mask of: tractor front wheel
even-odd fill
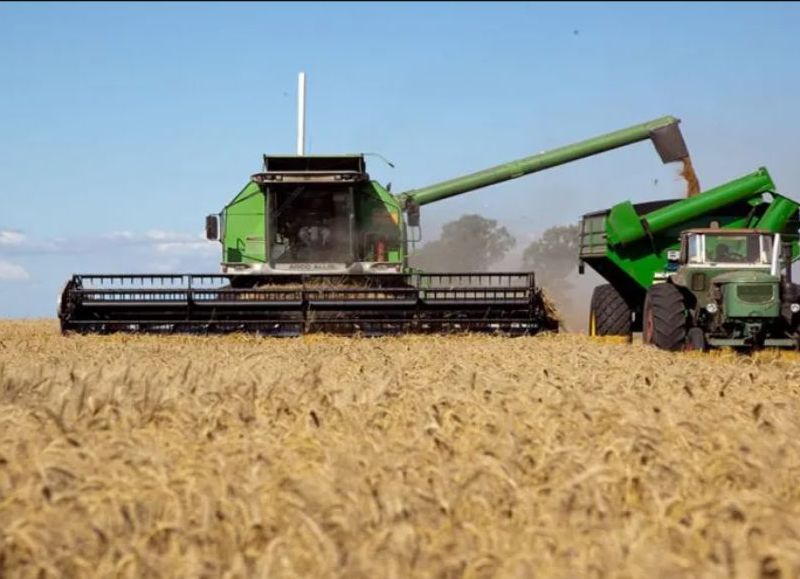
[[[654,345],[661,349],[672,351],[684,350],[687,335],[686,312],[686,306],[683,294],[676,286],[670,283],[660,283],[651,287],[647,292],[644,305],[643,318],[643,343]]]
[[[693,327],[688,330],[686,338],[686,345],[685,349],[688,351],[705,351],[707,347],[707,344],[703,330],[698,327]]]
[[[589,326],[589,336],[624,336],[631,340],[632,334],[632,309],[617,290],[610,284],[605,284],[596,287],[593,292],[591,300]]]

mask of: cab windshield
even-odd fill
[[[272,191],[271,231],[270,254],[273,267],[287,267],[283,264],[316,263],[349,263],[353,261],[351,234],[352,195],[349,190],[340,188],[328,189],[317,187],[311,190],[301,188]]]
[[[688,263],[695,264],[769,266],[772,248],[772,238],[766,235],[750,234],[690,234],[688,240]]]

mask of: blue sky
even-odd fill
[[[392,170],[376,158],[368,160],[371,174],[398,192],[671,113],[679,118],[703,186],[712,186],[767,165],[782,193],[800,197],[800,170],[797,157],[800,34],[800,4],[703,4],[512,4],[496,3],[195,4],[1,4],[0,15],[0,317],[52,316],[59,287],[73,271],[218,271],[219,249],[201,238],[204,215],[218,211],[260,167],[260,154],[294,152],[296,74],[303,69],[308,75],[309,153],[379,152],[396,164]],[[581,214],[629,198],[642,201],[682,194],[676,166],[663,167],[649,144],[642,144],[425,207],[422,220],[426,239],[435,238],[442,224],[465,213],[479,212],[508,226],[523,246],[548,226],[576,222]]]

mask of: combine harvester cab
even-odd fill
[[[363,155],[323,156],[265,156],[263,168],[219,214],[206,217],[207,238],[222,243],[221,274],[144,274],[74,275],[62,293],[58,312],[63,331],[96,332],[125,331],[172,332],[256,332],[267,335],[296,335],[311,332],[375,335],[412,332],[497,332],[507,334],[535,334],[544,330],[558,331],[558,322],[547,306],[532,272],[488,273],[421,273],[408,267],[410,236],[419,225],[420,206],[648,139],[652,140],[664,163],[689,157],[676,118],[666,117],[433,185],[395,195],[368,175]]]
[[[644,342],[669,350],[698,349],[723,346],[742,348],[773,347],[800,348],[800,287],[792,281],[792,264],[800,258],[798,203],[779,194],[767,170],[763,169],[687,199],[659,201],[634,205],[626,201],[607,210],[584,215],[581,224],[580,258],[609,282],[594,289],[590,310],[589,332],[593,335],[616,335],[630,337],[634,331],[642,331]]]

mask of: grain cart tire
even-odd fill
[[[610,284],[604,284],[594,288],[591,300],[589,326],[589,336],[624,336],[630,339],[632,335],[632,311],[630,307],[617,290]]]
[[[660,283],[651,287],[647,292],[644,305],[643,318],[643,343],[654,345],[661,349],[672,351],[676,351],[685,349],[687,332],[686,321],[686,307],[684,297],[680,290],[671,283]]]

